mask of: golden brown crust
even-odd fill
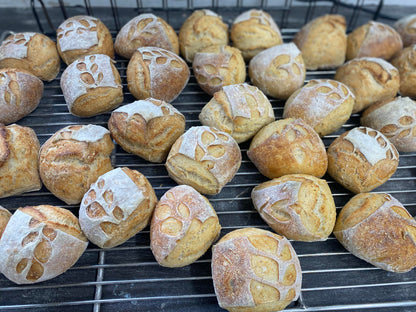
[[[1,238],[3,233],[6,227],[9,220],[12,215],[8,210],[1,206],[0,207],[0,240]]]
[[[399,52],[399,53],[391,62],[398,70],[400,74],[400,94],[403,96],[416,97],[416,88],[414,87],[416,82],[416,45],[413,45],[406,48]]]

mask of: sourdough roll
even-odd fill
[[[398,20],[393,26],[398,33],[399,33],[401,37],[403,42],[403,46],[406,47],[416,44],[416,14],[413,14],[406,16]]]
[[[243,83],[223,87],[220,91],[216,92],[211,100],[203,107],[199,116],[199,120],[203,125],[213,127],[230,134],[235,139],[238,144],[248,140],[252,137],[264,126],[275,120],[273,109],[270,102],[264,94],[256,87]]]
[[[244,82],[246,78],[246,70],[245,63],[240,51],[238,49],[228,46],[210,46],[195,54],[193,65],[193,71],[198,84],[205,92],[211,95],[220,90],[225,86]]]
[[[135,51],[140,47],[149,46],[159,47],[173,52],[179,55],[179,42],[175,30],[162,18],[150,13],[145,13],[137,16],[129,21],[121,28],[116,37],[114,45],[116,53],[125,58],[130,59]]]
[[[416,266],[416,222],[400,202],[389,194],[381,193],[362,193],[355,196],[343,207],[338,216],[334,230],[334,234],[340,243],[355,256],[364,260],[384,270],[392,272],[401,273],[408,272]]]
[[[294,43],[288,43],[275,46],[258,53],[256,56],[252,58],[249,64],[249,75],[252,83],[265,93],[267,95],[280,99],[286,99],[295,91],[303,85],[306,74],[305,65],[300,51]]]
[[[157,201],[155,193],[151,185],[144,175],[135,170],[124,167],[114,169],[103,174],[90,187],[83,197],[80,205],[79,218],[81,229],[90,241],[101,248],[109,248],[117,246],[123,243],[147,226],[149,222]]]
[[[195,188],[198,192],[211,195],[219,193],[224,186],[232,179],[238,170],[241,164],[241,154],[240,149],[236,141],[228,134],[219,130],[205,126],[195,126],[186,131],[183,135],[176,140],[169,153],[166,162],[166,166],[169,176],[179,184],[185,184]]]
[[[160,100],[149,98],[145,100],[136,101],[130,104],[125,105],[113,111],[108,122],[108,127],[112,136],[117,143],[126,151],[141,157],[151,162],[164,162],[173,144],[185,130],[185,116],[170,104]]]
[[[344,63],[347,46],[346,23],[345,17],[334,14],[328,14],[317,18],[309,22],[301,28],[299,32],[295,36],[293,41],[301,51],[306,69],[310,70],[336,68]]]
[[[269,124],[260,130],[254,137],[247,152],[249,158],[259,171],[263,175],[271,179],[280,177],[284,175],[300,173],[312,175],[319,178],[323,176],[327,169],[327,157],[325,147],[319,135],[308,125],[303,120],[299,119],[288,118],[276,121]]]
[[[63,201],[67,204],[79,204],[92,183],[96,181],[99,176],[113,169],[110,158],[114,145],[111,139],[109,131],[103,127],[89,124],[91,125],[73,125],[65,127],[59,130],[48,139],[42,146],[40,150],[39,163],[39,169],[41,180],[51,193]]]
[[[283,310],[293,301],[297,300],[301,292],[302,274],[298,257],[290,242],[284,237],[265,230],[253,228],[245,228],[232,231],[224,236],[219,241],[212,249],[212,275],[216,297],[220,307],[231,312],[271,312]]]
[[[211,246],[214,241],[218,238],[221,228],[218,218],[214,209],[207,198],[198,193],[194,188],[186,185],[180,185],[170,189],[162,196],[155,209],[151,223],[150,232],[150,246],[154,256],[159,264],[166,267],[182,267],[192,263],[202,256]]]
[[[33,129],[15,124],[5,126],[0,124],[0,198],[21,194],[27,192],[39,190],[42,186],[38,170],[39,160],[38,162],[40,145],[39,141]]]
[[[277,233],[284,236],[289,239],[303,241],[321,241],[326,240],[331,233],[335,224],[336,214],[336,210],[334,200],[330,189],[326,181],[310,175],[298,174],[290,174],[263,183],[255,187],[251,193],[251,198],[255,208],[259,213],[263,220]]]
[[[73,115],[81,117],[91,117],[111,110],[119,106],[123,100],[123,89],[120,76],[110,57],[103,54],[94,54],[78,58],[65,69],[62,75],[60,85],[69,110]]]
[[[98,19],[94,17],[83,15],[79,15],[68,18],[57,29],[57,49],[63,61],[68,65],[78,58],[82,56],[93,54],[105,54],[114,59],[114,50],[112,36],[107,27]]]
[[[349,190],[355,193],[359,193],[368,192],[383,184],[393,175],[397,168],[399,163],[399,155],[393,144],[379,131],[365,127],[357,127],[344,133],[333,141],[327,150],[328,156],[328,172],[336,181]]]
[[[6,227],[9,220],[12,215],[8,210],[1,206],[0,207],[0,240],[1,238],[3,233]]]
[[[88,245],[88,241],[82,232],[77,218],[68,210],[58,207],[47,205],[41,205],[39,206],[29,206],[18,209],[11,217],[8,223],[0,241],[0,272],[10,280],[18,284],[33,284],[51,279],[63,273],[73,266],[81,256]]]
[[[400,51],[398,54],[391,62],[398,70],[400,75],[400,87],[399,91],[402,96],[408,96],[416,99],[416,87],[415,89],[416,81],[416,44],[415,44]]]
[[[40,33],[29,32],[12,34],[3,41],[0,47],[0,68],[15,68],[29,71],[40,79],[46,81],[50,81],[57,77],[60,70],[60,59],[55,42],[45,35]]]
[[[284,43],[279,28],[271,16],[266,11],[255,9],[251,9],[240,14],[233,22],[230,32],[230,36],[232,43],[232,45],[241,51],[245,61],[248,61],[260,52],[273,46]]]

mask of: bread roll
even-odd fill
[[[304,86],[293,93],[285,103],[283,114],[283,118],[300,118],[313,128],[321,137],[332,133],[339,129],[350,117],[355,101],[355,96],[345,84],[329,79],[319,79],[317,80],[311,80]]]
[[[0,207],[0,240],[1,238],[3,233],[6,227],[9,220],[12,215],[8,210],[1,206]]]
[[[166,166],[169,176],[179,184],[186,184],[195,188],[198,192],[211,195],[219,193],[226,184],[231,181],[241,165],[241,154],[240,149],[236,141],[228,134],[219,130],[205,126],[195,126],[186,131],[173,145],[168,155],[166,162]]]
[[[344,133],[333,141],[328,148],[328,172],[336,181],[349,190],[356,193],[368,192],[383,184],[393,175],[397,168],[399,163],[399,155],[396,149],[386,137],[380,131],[365,127],[357,127]]]
[[[310,175],[298,174],[290,174],[263,183],[255,187],[250,194],[255,208],[259,213],[263,220],[277,233],[284,236],[289,239],[304,241],[321,241],[326,240],[331,233],[335,224],[336,214],[336,210],[334,200],[330,189],[326,181]]]
[[[221,90],[215,93],[213,98],[203,107],[199,116],[199,120],[203,125],[213,127],[230,134],[238,144],[248,140],[254,136],[262,127],[275,120],[273,109],[267,97],[256,87],[245,83],[227,86],[224,86]]]
[[[60,57],[57,50],[55,42],[48,37],[40,33],[28,32],[24,32],[22,33],[12,34],[4,40],[0,47],[0,68],[14,68],[26,70],[30,72],[42,80],[49,81],[53,80],[58,74],[60,70]]]
[[[221,228],[218,218],[214,209],[208,200],[191,187],[186,185],[179,185],[169,190],[162,196],[155,209],[152,220],[150,230],[150,247],[158,263],[163,266],[170,267],[182,267],[192,263],[202,256],[219,236]]]
[[[38,170],[38,161],[40,144],[35,133],[31,128],[20,126],[15,124],[6,126],[0,124],[0,198],[21,194],[27,192],[39,190],[42,186]]]
[[[344,16],[333,14],[328,14],[314,19],[303,26],[295,36],[293,41],[301,51],[306,69],[310,70],[335,68],[342,65],[345,60],[345,56],[347,48],[346,22]]]
[[[184,60],[174,53],[170,51],[155,47],[140,47],[133,55],[128,64],[127,71],[127,75],[128,89],[136,99],[145,99],[151,97],[168,102],[173,101],[182,91],[185,87],[189,79],[190,73],[189,69]]]
[[[8,279],[18,284],[31,284],[40,282],[51,279],[63,273],[73,266],[83,253],[88,245],[88,241],[82,232],[77,218],[69,211],[65,209],[48,205],[41,205],[39,206],[29,206],[19,209],[13,214],[8,223],[0,241],[0,272],[5,275]]]
[[[391,59],[396,54],[403,48],[403,43],[400,35],[393,28],[386,24],[369,20],[369,22],[357,28],[347,36],[347,52],[346,57],[348,61],[355,58],[370,57],[375,57],[387,60]]]
[[[224,46],[228,45],[229,38],[228,35],[228,26],[223,22],[221,17],[212,11],[205,9],[200,10],[195,10],[184,22],[179,31],[179,39],[180,51],[185,60],[192,63],[196,53],[211,45],[220,46]]]
[[[361,118],[361,124],[379,131],[385,135],[396,148],[399,152],[409,152],[416,151],[416,102],[407,97],[397,97],[397,98],[378,103],[371,106],[364,111]]]
[[[400,87],[399,91],[402,96],[407,96],[411,97],[416,98],[416,87],[415,89],[416,81],[416,44],[406,48],[399,52],[399,54],[390,62],[398,69],[400,76]]]
[[[343,246],[354,255],[384,270],[400,273],[407,272],[416,266],[416,246],[415,242],[416,238],[416,222],[399,201],[389,194],[381,193],[363,193],[355,196],[343,207],[338,216],[334,230],[334,234]]]
[[[337,69],[334,79],[347,85],[355,95],[355,104],[352,113],[357,113],[368,107],[376,102],[395,97],[400,88],[400,80],[399,71],[389,63],[379,58],[365,57],[364,58],[356,59],[349,61]]]
[[[211,95],[221,90],[223,86],[226,86],[244,82],[246,78],[246,70],[245,63],[240,51],[238,49],[228,46],[211,46],[195,54],[193,64],[193,71],[198,84],[205,92]]]
[[[111,139],[109,131],[103,127],[96,125],[72,125],[59,130],[43,144],[40,150],[39,162],[39,168],[41,180],[51,193],[68,204],[79,204],[92,183],[96,181],[99,176],[113,169],[110,158],[114,145]]]
[[[173,52],[179,55],[179,41],[174,29],[164,20],[162,18],[150,13],[145,13],[137,16],[125,24],[120,30],[116,37],[114,45],[116,53],[125,58],[130,59],[135,51],[140,47],[147,46],[159,47]]]
[[[82,56],[93,54],[105,54],[114,59],[114,50],[112,36],[108,29],[99,19],[89,16],[79,15],[68,18],[57,28],[57,45],[58,51],[63,61],[68,65],[78,58]]]
[[[17,121],[26,116],[36,109],[41,99],[43,93],[44,87],[43,83],[40,79],[26,71],[19,69],[6,68],[0,70],[0,123],[8,125]]]
[[[233,46],[239,49],[242,53],[244,60],[248,61],[260,52],[276,45],[282,44],[283,40],[279,28],[271,16],[266,11],[255,9],[251,9],[237,16],[232,25],[230,35]]]
[[[401,37],[403,42],[403,46],[406,47],[416,44],[416,14],[413,14],[406,16],[398,20],[393,26],[398,33],[399,33]]]
[[[319,178],[323,176],[327,169],[327,157],[325,147],[319,135],[308,125],[300,119],[287,118],[276,121],[269,124],[260,130],[254,137],[247,152],[248,157],[254,164],[261,174],[271,179],[279,177],[288,174],[302,173],[312,175]]]
[[[90,241],[101,248],[109,248],[114,247],[123,243],[147,226],[149,222],[157,201],[153,188],[145,176],[137,171],[125,167],[114,169],[103,174],[90,187],[83,197],[80,205],[79,216],[80,227]]]
[[[216,296],[220,307],[231,312],[270,312],[283,310],[293,301],[297,300],[301,292],[302,273],[297,254],[286,238],[268,231],[254,228],[246,228],[233,231],[224,236],[212,249],[212,275]]]
[[[256,56],[252,58],[249,64],[249,75],[252,83],[265,93],[267,95],[280,99],[286,99],[295,91],[303,85],[306,74],[305,65],[301,53],[295,44],[291,43],[274,46],[259,53]]]
[[[185,116],[172,106],[172,105],[160,100],[149,98],[145,100],[136,101],[130,104],[124,105],[113,112],[108,122],[108,127],[113,138],[125,151],[139,156],[151,162],[161,162],[165,161],[172,145],[185,131]]]

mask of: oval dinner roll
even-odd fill
[[[231,312],[271,312],[283,310],[293,301],[297,300],[301,292],[302,274],[300,264],[296,252],[286,238],[268,231],[254,228],[245,228],[232,231],[224,236],[212,249],[212,275],[216,297],[220,307]]]
[[[147,226],[149,222],[157,201],[157,198],[151,185],[144,175],[137,171],[126,167],[122,168],[117,168],[107,172],[99,177],[96,182],[91,185],[81,201],[79,213],[79,221],[82,230],[90,241],[101,248],[109,248],[114,247],[123,243]]]
[[[376,102],[395,97],[400,88],[400,78],[399,71],[391,64],[379,58],[365,57],[364,58],[354,59],[346,63],[337,69],[334,79],[347,85],[355,95],[355,104],[352,113],[357,113],[368,107]]]
[[[47,81],[53,80],[58,74],[60,70],[60,57],[57,50],[55,42],[43,34],[31,32],[24,32],[22,33],[12,34],[3,41],[0,47],[0,68],[16,68],[26,70],[41,79]]]
[[[166,162],[166,166],[169,176],[179,184],[185,184],[191,186],[201,193],[213,195],[219,193],[224,186],[232,179],[238,170],[241,164],[241,154],[240,149],[236,141],[228,134],[219,130],[205,126],[195,126],[186,131],[173,145],[168,155]]]
[[[395,30],[399,33],[402,39],[404,48],[405,47],[407,47],[411,45],[416,44],[416,14],[413,14],[406,16],[398,20],[394,25]]]
[[[68,204],[79,204],[92,183],[96,181],[99,176],[113,169],[110,158],[114,145],[111,139],[109,131],[103,127],[96,125],[71,125],[59,130],[48,139],[42,146],[40,150],[39,163],[39,169],[41,180],[51,193]]]
[[[116,53],[125,58],[130,59],[135,51],[140,47],[147,46],[159,47],[173,52],[179,55],[179,44],[178,37],[173,29],[166,21],[159,17],[149,13],[144,13],[132,19],[122,27],[116,37],[114,45]]]
[[[185,60],[192,63],[196,53],[211,45],[222,46],[228,45],[229,38],[228,35],[228,26],[223,22],[221,17],[212,11],[205,9],[200,10],[195,10],[184,22],[179,31],[179,39],[180,51]]]
[[[408,96],[416,99],[416,87],[415,89],[416,81],[416,44],[404,49],[400,51],[398,55],[391,62],[398,70],[400,74],[400,87],[399,91],[402,96]]]
[[[319,135],[308,125],[300,119],[287,118],[276,121],[269,124],[260,130],[254,137],[247,152],[248,157],[254,164],[261,174],[271,179],[279,177],[288,174],[300,173],[313,175],[319,178],[323,176],[327,169],[327,157],[325,147]]]
[[[175,108],[172,105],[160,100],[149,98],[145,100],[136,101],[130,104],[124,105],[113,112],[108,122],[108,127],[114,140],[126,151],[139,156],[151,162],[164,162],[173,144],[185,130],[185,117]]]
[[[6,227],[9,220],[12,215],[8,210],[1,206],[0,207],[0,240],[1,238],[3,233]]]
[[[114,50],[112,36],[107,27],[98,19],[94,17],[83,15],[79,15],[68,18],[57,28],[57,45],[58,51],[63,61],[68,65],[81,56],[92,54],[105,54],[114,59]]]
[[[320,79],[318,80],[311,80],[304,86],[293,93],[285,103],[283,114],[283,118],[300,118],[313,128],[321,137],[332,133],[339,129],[350,117],[355,101],[355,97],[351,90],[345,84],[329,79]]]
[[[262,218],[273,230],[289,239],[303,241],[321,241],[326,240],[331,233],[335,224],[336,214],[336,210],[334,200],[330,189],[326,181],[310,175],[298,174],[290,174],[265,182],[257,186],[252,190],[251,197],[255,208],[259,213]]]
[[[40,79],[26,71],[21,69],[12,69],[7,68],[0,70],[0,123],[8,125],[15,122],[26,116],[36,109],[39,104],[43,93],[44,87],[43,83]]]
[[[219,236],[221,228],[218,218],[214,209],[208,200],[191,187],[186,185],[181,185],[173,188],[168,191],[162,196],[155,209],[152,220],[150,230],[150,246],[154,256],[159,264],[166,267],[182,267],[192,263],[202,256]]]
[[[261,52],[251,59],[249,66],[249,75],[252,83],[265,93],[267,95],[280,99],[286,99],[295,91],[303,85],[305,79],[306,73],[305,65],[301,53],[294,43],[288,43],[275,46]]]
[[[23,208],[19,208],[11,217],[0,241],[0,272],[5,275],[8,279],[18,284],[31,284],[40,282],[51,279],[63,273],[73,266],[83,253],[88,245],[88,241],[82,232],[77,218],[68,210],[50,205],[42,205],[38,206],[28,206]]]
[[[246,78],[246,70],[245,63],[240,51],[238,49],[228,46],[211,46],[195,54],[193,65],[193,71],[198,84],[204,91],[210,95],[212,95],[216,92],[221,90],[223,86],[225,86],[244,82]]]
[[[168,102],[173,101],[182,91],[185,87],[189,79],[190,71],[185,61],[173,52],[161,48],[153,47],[141,47],[134,53],[127,66],[127,75],[128,89],[136,99],[145,99],[150,97]]]
[[[349,190],[356,193],[368,192],[383,184],[393,175],[397,168],[399,163],[399,155],[396,149],[386,137],[380,131],[365,127],[357,127],[344,133],[333,141],[327,150],[328,156],[328,172],[336,181]]]
[[[317,18],[309,22],[301,28],[299,32],[295,36],[293,41],[301,51],[306,69],[310,70],[336,68],[344,63],[347,46],[346,23],[344,16],[332,14],[328,14]]]
[[[407,272],[416,266],[416,222],[399,201],[389,194],[381,193],[363,193],[354,196],[342,209],[338,216],[334,230],[334,234],[340,243],[355,256],[360,258],[384,270],[400,273]]]
[[[264,126],[275,120],[273,109],[270,102],[264,94],[256,87],[242,83],[223,87],[222,90],[215,93],[213,98],[203,107],[199,115],[199,119],[203,125],[213,127],[230,134],[235,139],[238,144],[248,140],[252,137]]]
[[[255,9],[251,9],[237,16],[232,25],[230,35],[233,46],[239,49],[242,53],[244,60],[248,61],[260,52],[276,45],[282,44],[283,40],[279,28],[271,16],[266,11]]]

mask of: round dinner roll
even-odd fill
[[[28,206],[17,209],[10,219],[0,241],[0,272],[10,280],[18,284],[33,284],[51,279],[63,273],[73,266],[81,256],[87,247],[88,241],[82,232],[77,218],[68,210],[58,207],[47,205],[42,205],[38,206]]]
[[[211,95],[221,90],[223,86],[234,85],[232,84],[243,83],[246,79],[246,70],[245,63],[240,51],[238,49],[228,46],[210,46],[195,54],[193,64],[193,71],[198,84],[205,92]]]
[[[294,43],[288,43],[275,46],[258,53],[255,57],[252,58],[249,64],[249,75],[252,83],[265,93],[267,95],[280,99],[286,99],[295,91],[303,85],[306,75],[305,65],[300,51]]]
[[[355,196],[343,207],[338,216],[334,230],[334,234],[340,243],[355,256],[364,260],[384,270],[392,272],[401,273],[408,272],[416,266],[416,222],[414,219],[399,201],[389,194],[381,193],[362,193]]]
[[[55,42],[45,35],[40,33],[30,32],[24,32],[20,33],[16,33],[9,36],[3,41],[0,47],[0,68],[15,68],[29,71],[40,79],[46,81],[50,81],[57,77],[60,70],[60,59]]]
[[[89,124],[90,125],[73,125],[65,127],[59,130],[48,139],[42,146],[40,150],[39,163],[39,169],[41,180],[50,192],[67,204],[79,204],[92,183],[96,181],[99,176],[113,169],[110,158],[114,145],[111,139],[109,131],[103,127]]]
[[[230,232],[220,239],[212,249],[212,276],[216,296],[220,307],[231,312],[273,312],[283,310],[293,301],[298,299],[301,291],[302,273],[298,257],[290,242],[284,237],[265,230],[254,228],[244,228]]]
[[[325,241],[331,233],[335,224],[336,214],[336,209],[333,197],[330,189],[326,181],[310,175],[298,174],[290,174],[263,183],[255,187],[250,194],[255,208],[259,213],[263,220],[277,233],[284,236],[288,239],[302,241]]]
[[[325,147],[321,139],[311,126],[307,125],[303,120],[299,119],[288,118],[278,120],[267,125],[260,130],[253,138],[247,153],[249,158],[260,172],[263,175],[271,179],[280,177],[284,175],[300,173],[312,175],[319,178],[323,176],[327,169],[327,157]]]
[[[300,30],[294,37],[293,41],[301,51],[306,69],[310,70],[335,68],[340,66],[344,63],[347,46],[346,23],[345,17],[341,15],[332,14],[328,14],[314,19],[303,26]]]
[[[80,205],[79,218],[81,229],[90,241],[101,248],[109,248],[117,246],[125,242],[147,226],[157,202],[157,198],[151,185],[144,175],[135,170],[125,167],[114,169],[103,174],[90,187],[83,197]]]
[[[136,101],[130,104],[124,105],[112,112],[108,123],[108,127],[112,136],[117,143],[126,151],[141,157],[151,162],[164,162],[172,145],[185,131],[185,119],[184,115],[171,105],[163,101],[150,98],[149,99]]]
[[[121,28],[116,37],[114,47],[117,54],[125,58],[130,59],[135,51],[140,47],[147,46],[159,47],[173,52],[179,55],[179,42],[175,30],[162,18],[150,13],[143,13],[130,20]]]
[[[42,186],[38,170],[39,163],[38,159],[39,155],[40,144],[35,132],[33,129],[15,124],[5,126],[0,124],[0,198],[21,194],[27,192],[39,190]]]
[[[293,93],[285,103],[283,114],[283,118],[300,118],[313,128],[321,137],[332,133],[339,129],[350,117],[355,101],[355,97],[351,90],[345,84],[329,79],[318,79],[316,80],[311,80],[304,86]]]
[[[405,47],[407,47],[411,45],[416,44],[416,14],[412,14],[404,17],[396,21],[394,25],[393,26],[395,29],[400,35],[402,39],[404,48]]]
[[[81,56],[92,54],[105,54],[114,59],[114,50],[112,36],[107,27],[98,19],[94,17],[83,15],[79,15],[68,18],[57,29],[57,47],[59,54],[64,62],[68,65]]]
[[[396,98],[377,103],[371,106],[364,111],[361,118],[361,124],[379,131],[386,136],[399,152],[411,152],[416,151],[416,102],[407,97],[396,97]]]
[[[221,227],[216,212],[208,200],[191,187],[186,185],[180,185],[170,189],[162,196],[155,209],[151,223],[150,230],[150,246],[155,258],[160,265],[167,267],[182,267],[192,263],[201,257],[211,246],[220,234]]]
[[[213,127],[230,134],[235,139],[237,143],[241,143],[250,139],[264,126],[275,120],[273,109],[269,100],[257,87],[244,83],[226,86],[219,91],[215,93],[213,97],[202,109],[199,115],[199,119],[202,125]]]
[[[399,91],[402,96],[408,96],[416,99],[416,87],[415,89],[416,81],[416,44],[415,44],[400,51],[398,55],[390,62],[398,69],[400,76],[400,87]]]
[[[368,107],[376,102],[395,97],[400,87],[400,78],[399,71],[391,64],[379,58],[365,57],[364,58],[354,59],[346,63],[337,69],[334,79],[347,85],[354,94],[356,98],[352,113],[357,113]]]
[[[185,60],[192,63],[196,53],[212,45],[221,46],[227,46],[229,41],[228,32],[228,26],[223,22],[221,17],[211,10],[205,9],[200,10],[195,10],[185,21],[181,27],[178,34],[181,55],[183,56]]]
[[[0,207],[0,240],[9,220],[12,215],[8,210],[1,206]]]
[[[185,87],[189,79],[190,71],[185,61],[173,52],[161,48],[153,47],[141,47],[134,53],[127,66],[127,75],[128,89],[136,99],[145,99],[150,97],[168,102],[173,101],[182,91]]]
[[[397,31],[389,25],[383,23],[371,21],[357,28],[347,36],[347,52],[346,57],[348,61],[355,58],[370,57],[375,57],[387,60],[391,59],[396,54],[403,48],[403,43],[401,37]]]
[[[233,22],[230,33],[230,37],[232,42],[232,45],[241,51],[245,61],[248,61],[260,52],[276,45],[282,44],[283,40],[279,28],[271,16],[266,11],[255,9],[246,11],[237,16]]]
[[[241,164],[241,152],[237,143],[229,134],[207,126],[194,126],[189,129],[180,137],[176,141],[173,145],[168,155],[166,162],[166,168],[170,177],[179,184],[185,184],[191,186],[201,193],[211,195],[218,194],[227,183],[233,179]]]
[[[120,105],[123,100],[123,89],[120,76],[110,57],[103,54],[92,54],[77,59],[68,66],[62,74],[60,83],[62,91],[70,113],[76,116],[83,117],[90,117],[112,110]]]
[[[37,108],[41,100],[44,88],[43,82],[38,78],[25,70],[19,69],[5,68],[7,69],[0,69],[0,123],[7,125],[17,121],[28,115]]]
[[[379,131],[365,127],[357,127],[344,133],[333,141],[328,148],[328,173],[339,183],[347,189],[355,193],[359,193],[368,192],[383,184],[393,175],[397,168],[399,163],[399,155],[393,144]]]

